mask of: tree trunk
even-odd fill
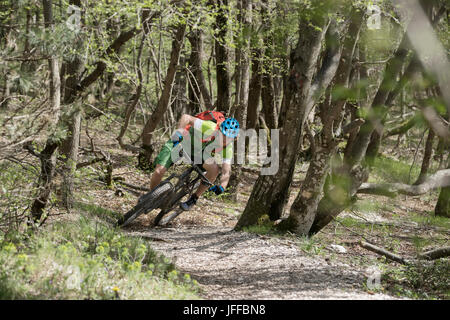
[[[249,95],[250,73],[250,48],[251,32],[250,32],[252,21],[252,0],[239,0],[241,3],[240,16],[241,36],[241,45],[239,49],[239,59],[238,63],[239,69],[239,83],[235,83],[240,86],[239,92],[236,93],[238,101],[234,115],[235,119],[241,124],[241,128],[245,129],[247,120],[247,112]]]
[[[329,92],[327,98],[320,106],[320,116],[323,128],[315,144],[315,152],[309,166],[306,177],[294,202],[291,208],[289,217],[279,225],[279,228],[292,231],[299,235],[307,235],[314,221],[319,201],[321,197],[325,181],[330,171],[331,158],[335,155],[339,141],[334,135],[335,128],[342,127],[343,113],[347,99],[343,98],[331,102],[331,97]],[[331,25],[326,38],[328,47],[325,56],[322,68],[317,77],[315,83],[317,87],[328,87],[327,77],[334,78],[334,86],[341,88],[348,88],[350,80],[352,62],[355,52],[362,24],[362,15],[352,11],[351,23],[343,26],[345,27],[339,31],[335,23]],[[339,41],[340,37],[340,33],[346,34],[342,50]],[[311,109],[314,102],[310,102],[308,108]],[[333,64],[339,64],[338,68],[333,67]]]
[[[193,75],[192,84],[196,88],[196,92],[202,95],[197,97],[198,99],[202,98],[205,105],[206,109],[212,109],[212,103],[210,94],[208,90],[206,81],[204,76],[202,67],[203,63],[203,57],[204,53],[203,46],[203,32],[200,30],[194,30],[190,36],[188,36],[192,48],[190,64],[191,71]],[[202,102],[198,101],[199,105]]]
[[[74,192],[74,177],[77,162],[81,129],[81,111],[79,107],[74,105],[77,95],[77,87],[79,79],[84,63],[79,55],[77,55],[69,62],[64,62],[65,76],[65,83],[63,104],[66,106],[72,105],[70,108],[71,115],[69,119],[64,120],[64,125],[68,127],[69,136],[63,141],[61,148],[61,153],[65,155],[65,163],[63,169],[62,202],[65,208],[69,210],[73,207],[74,199],[73,190]],[[83,41],[79,36],[74,44],[75,50],[80,50],[83,46]],[[70,0],[69,4],[81,7],[81,0]]]
[[[65,144],[64,148],[67,149],[63,152],[66,156],[63,172],[62,198],[62,202],[65,208],[68,210],[72,209],[74,204],[74,175],[76,170],[76,166],[78,161],[78,155],[80,138],[81,130],[81,112],[79,109],[74,111],[70,120],[69,128],[70,134],[69,138]]]
[[[421,69],[421,65],[417,58],[415,54],[413,54],[412,60],[406,68],[406,70],[400,78],[399,82],[395,86],[389,93],[385,102],[385,114],[389,108],[390,108],[398,94],[403,90],[404,85],[418,73]],[[384,113],[379,120],[376,120],[380,122],[377,128],[373,132],[370,139],[366,154],[367,164],[372,167],[375,159],[378,154],[382,139],[384,138],[383,133],[386,116]],[[407,132],[410,128],[414,126],[419,119],[417,116],[411,120],[411,122],[405,124],[405,127],[399,128],[399,134],[401,135]],[[390,135],[397,134],[394,130]]]
[[[240,24],[240,32],[239,36],[241,44],[238,44],[236,51],[236,61],[237,65],[236,76],[236,101],[231,115],[239,122],[241,129],[246,129],[248,101],[249,97],[250,73],[250,46],[251,34],[250,30],[252,26],[252,0],[239,0],[238,3],[239,12],[238,17]],[[235,201],[237,199],[238,187],[241,177],[241,165],[233,165],[232,171],[229,183],[229,191],[233,196]],[[234,152],[234,158],[237,159],[237,147]]]
[[[51,184],[56,160],[54,154],[61,142],[55,140],[54,136],[50,135],[47,140],[44,150],[40,153],[41,165],[41,175],[39,183],[40,189],[37,199],[33,202],[31,212],[34,221],[40,220],[51,193]],[[49,65],[51,77],[50,82],[50,101],[54,118],[50,122],[51,126],[59,122],[64,125],[60,115],[61,95],[61,81],[58,60],[52,56],[49,60]],[[87,76],[79,82],[75,76],[72,79],[72,85],[68,84],[66,86],[64,101],[65,104],[73,103],[80,94],[100,77],[106,69],[106,63],[99,58],[93,71]],[[122,46],[139,32],[135,27],[127,32],[122,32],[106,50],[105,56],[110,56],[118,53]],[[52,4],[52,0],[43,0],[44,21],[46,29],[51,29],[53,23]],[[77,120],[76,111],[73,115],[72,123],[74,127],[75,132],[79,126],[76,126]],[[74,138],[73,142],[75,147],[79,144],[79,140]],[[157,12],[152,15],[153,18],[161,12]],[[75,62],[72,66],[78,66]],[[70,74],[75,75],[75,71]],[[75,136],[80,136],[76,133]]]
[[[216,0],[217,13],[215,25],[215,29],[217,30],[215,40],[216,64],[217,97],[217,110],[226,114],[229,112],[231,104],[231,81],[229,69],[229,52],[226,43],[227,36],[228,6],[228,0]]]
[[[38,195],[31,207],[31,214],[32,218],[36,223],[40,220],[51,193],[51,187],[56,160],[55,152],[59,144],[51,136],[47,141],[43,150],[40,154],[41,166],[41,173],[39,181],[40,190]],[[50,86],[49,90],[50,94],[50,102],[53,118],[51,121],[51,125],[55,126],[60,117],[61,103],[59,64],[58,60],[52,53],[48,62],[50,71]],[[53,28],[53,21],[52,0],[43,0],[43,6],[44,20],[46,32],[50,32]]]
[[[174,90],[176,93],[176,98],[174,102],[174,110],[175,114],[174,115],[177,120],[184,114],[188,113],[186,91],[187,87],[187,83],[186,72],[185,68],[180,68],[177,73],[175,79]],[[182,55],[179,62],[180,66],[184,66],[186,60],[184,55]]]
[[[2,96],[0,102],[0,109],[8,109],[11,91],[11,83],[9,78],[10,74],[9,71],[6,70],[5,74],[4,72],[4,80]]]
[[[305,179],[301,185],[300,190],[291,208],[289,217],[279,225],[279,229],[292,231],[299,235],[307,235],[314,220],[316,214],[317,208],[322,192],[326,178],[330,170],[331,157],[336,151],[336,145],[334,144],[323,148],[319,147],[314,154],[309,166]]]
[[[277,129],[277,115],[275,102],[274,89],[273,76],[269,73],[265,72],[262,76],[262,92],[261,96],[262,106],[262,112],[264,116],[265,121],[269,129]]]
[[[12,87],[12,82],[10,78],[11,74],[10,69],[10,64],[2,63],[1,71],[4,78],[4,82],[2,88],[2,95],[0,99],[0,109],[8,109],[9,105]],[[4,40],[4,48],[0,48],[4,50],[4,54],[14,55],[16,47],[14,43],[13,34],[13,26],[2,26],[2,30],[0,33],[0,40]],[[0,8],[0,10],[4,10],[6,12],[9,10],[14,11],[18,10],[16,2],[8,3],[4,2]],[[3,23],[15,24],[16,18],[12,13]]]
[[[440,216],[448,218],[450,218],[450,187],[444,187],[443,189],[442,187],[435,209],[435,216]]]
[[[263,26],[263,31],[265,47],[265,51],[263,63],[263,69],[261,83],[261,91],[262,111],[266,124],[269,129],[277,129],[277,113],[274,88],[274,75],[273,77],[274,69],[273,63],[274,53],[274,37],[272,31],[272,24],[267,10],[269,5],[268,0],[262,0],[261,15]]]
[[[141,97],[143,86],[143,75],[141,63],[142,53],[145,41],[147,35],[144,31],[138,51],[136,62],[136,66],[138,78],[138,83],[134,97],[131,103],[127,108],[125,114],[124,124],[122,125],[121,130],[117,139],[121,148],[127,149],[127,144],[126,146],[123,141],[123,138],[125,134],[129,124],[130,119],[135,109],[138,104]],[[129,145],[128,149],[131,149]]]
[[[262,49],[258,48],[254,50],[252,65],[252,77],[250,82],[248,102],[247,121],[246,129],[256,129],[258,118],[259,111],[258,110],[259,107],[262,87],[262,74],[261,65]]]
[[[366,153],[371,154],[377,154],[376,150],[368,149],[374,129],[381,130],[381,121],[386,110],[385,103],[402,69],[409,51],[407,47],[409,43],[406,34],[403,34],[402,40],[393,57],[388,62],[384,74],[383,79],[374,98],[370,104],[371,114],[377,115],[377,119],[367,119],[360,129],[352,145],[352,150],[346,150],[346,155],[344,158],[344,165],[336,173],[334,179],[335,185],[331,187],[330,192],[323,197],[319,203],[317,213],[309,234],[312,235],[318,232],[330,222],[338,215],[350,204],[360,185],[368,179],[368,171],[364,168],[361,165],[365,159]],[[377,144],[372,144],[371,148],[377,149]],[[377,122],[378,128],[374,127]]]
[[[450,218],[450,186],[446,186],[448,187],[443,187],[440,192],[439,197],[437,203],[435,207],[435,216],[440,216]],[[450,155],[448,158],[448,163],[447,168],[450,169]]]
[[[401,42],[393,57],[388,61],[382,82],[371,104],[372,111],[369,113],[378,116],[374,119],[368,119],[360,129],[351,149],[346,155],[344,159],[344,165],[341,169],[335,180],[341,183],[336,186],[320,201],[316,217],[310,231],[310,235],[317,233],[331,221],[351,203],[355,194],[363,182],[368,180],[368,171],[360,166],[363,164],[369,164],[377,154],[382,134],[383,126],[382,121],[387,110],[386,102],[388,101],[390,95],[395,88],[395,84],[403,68],[408,52],[409,41],[406,32]],[[436,2],[421,1],[423,6],[435,6]],[[377,130],[376,135],[372,134]],[[412,27],[412,22],[408,27]]]
[[[33,202],[30,210],[32,219],[35,223],[40,221],[43,214],[45,208],[50,197],[52,188],[52,179],[53,179],[56,162],[56,157],[55,152],[58,146],[56,143],[51,143],[49,140],[40,155],[41,167],[41,172],[39,180],[39,184],[40,188],[37,198]]]
[[[198,113],[203,111],[202,104],[201,93],[197,84],[195,74],[191,71],[194,69],[195,51],[191,51],[190,58],[188,64],[188,73],[187,77],[188,81],[188,88],[189,106],[189,110],[194,114]]]
[[[177,30],[172,45],[172,49],[170,61],[164,83],[164,88],[156,108],[147,122],[143,130],[142,137],[143,147],[146,153],[141,153],[139,159],[140,163],[140,167],[145,167],[145,164],[150,162],[153,151],[151,146],[153,133],[165,114],[169,104],[176,72],[179,62],[180,53],[182,48],[186,30],[186,24],[182,24],[177,27]]]
[[[325,194],[319,203],[314,221],[309,232],[309,236],[312,236],[320,231],[354,201],[353,197],[357,191],[362,182],[367,180],[368,172],[360,166],[357,166],[347,172],[344,168],[340,168],[341,172],[334,172],[333,184],[329,192]]]
[[[299,30],[300,37],[297,45],[291,56],[291,69],[285,98],[286,108],[285,122],[280,134],[280,141],[279,156],[280,160],[278,173],[271,175],[260,175],[255,185],[246,207],[235,228],[239,229],[256,223],[263,214],[268,214],[271,220],[276,220],[280,218],[288,198],[290,187],[299,149],[302,129],[306,116],[306,105],[315,69],[318,61],[322,43],[328,24],[325,16],[320,16],[314,21],[307,21],[301,18]]]
[[[405,34],[401,43],[394,56],[388,61],[382,82],[370,106],[371,114],[378,115],[377,119],[368,119],[363,126],[361,126],[359,133],[354,143],[352,151],[347,160],[347,163],[351,166],[357,165],[364,159],[369,143],[370,143],[372,134],[375,129],[375,121],[378,121],[380,127],[381,125],[381,119],[385,116],[383,116],[386,111],[385,103],[391,90],[393,90],[393,86],[402,70],[407,56],[409,52],[408,45],[408,38]]]
[[[421,171],[417,180],[414,184],[417,185],[423,183],[426,178],[431,162],[433,151],[433,143],[435,136],[434,132],[430,127],[429,132],[425,146],[424,154],[421,169]]]
[[[30,53],[31,49],[30,46],[30,35],[32,19],[32,13],[29,7],[25,9],[26,13],[25,35],[23,54],[24,57],[28,57]],[[35,63],[30,61],[23,61],[21,64],[21,71],[26,72],[34,72],[35,70]]]
[[[421,12],[415,12],[409,25],[408,26],[401,42],[393,57],[388,61],[383,80],[371,105],[371,114],[376,115],[377,119],[370,119],[373,121],[368,121],[362,126],[351,155],[347,160],[350,165],[354,165],[361,162],[365,156],[367,164],[372,165],[374,159],[378,153],[379,147],[381,143],[382,132],[384,128],[384,121],[389,105],[400,91],[397,82],[400,77],[402,70],[406,70],[405,75],[408,76],[415,74],[420,67],[415,52],[407,69],[404,67],[407,65],[406,58],[409,53],[411,44],[410,39],[411,30],[414,30],[416,17],[420,21]],[[438,1],[419,0],[420,4],[425,12],[427,12],[429,21],[433,24],[438,22],[434,9],[439,5]],[[369,144],[371,145],[368,151]]]

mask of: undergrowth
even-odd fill
[[[55,222],[30,236],[17,234],[1,235],[0,243],[0,299],[197,299],[198,288],[195,280],[192,280],[188,274],[180,274],[168,259],[152,250],[149,243],[140,238],[128,236],[92,215],[81,215],[75,221]]]

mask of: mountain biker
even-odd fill
[[[190,115],[184,114],[179,121],[176,131],[163,147],[155,160],[156,166],[154,173],[152,175],[150,189],[153,190],[161,181],[163,176],[173,163],[171,155],[174,148],[185,139],[190,139],[193,145],[195,139],[207,137],[202,140],[202,149],[214,141],[218,147],[214,150],[222,159],[222,173],[220,183],[211,187],[208,191],[212,191],[217,195],[222,194],[227,186],[231,175],[231,163],[233,155],[233,141],[238,136],[239,130],[239,124],[237,120],[233,118],[227,118],[219,124],[209,120],[203,120]],[[207,159],[202,159],[202,167],[207,171],[205,175],[209,181],[214,182],[219,174],[219,165],[214,156]],[[208,187],[201,183],[195,193],[186,201],[180,204],[180,208],[185,211],[189,211],[194,206],[201,195],[206,191]]]

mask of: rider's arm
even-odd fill
[[[174,146],[179,143],[188,132],[185,128],[189,125],[194,125],[195,121],[199,119],[186,114],[184,114],[180,119],[176,130],[173,134],[171,138],[174,144]]]
[[[227,186],[228,185],[231,174],[231,164],[226,162],[225,161],[222,165],[222,172],[220,182],[220,184],[225,190]]]
[[[177,127],[180,131],[184,130],[186,126],[190,125],[194,125],[194,124],[197,119],[197,118],[194,117],[187,114],[184,114],[180,119]]]

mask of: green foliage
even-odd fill
[[[2,173],[0,176],[0,236],[4,233],[19,232],[21,224],[28,214],[28,210],[31,199],[30,195],[32,195],[36,190],[32,188],[29,182],[36,180],[38,173],[38,169],[35,167],[26,163],[21,164],[14,162],[4,160],[0,162],[0,170]],[[27,188],[22,187],[28,185]]]
[[[275,236],[283,234],[279,232],[274,228],[274,225],[272,221],[270,221],[269,217],[267,214],[263,214],[258,220],[256,224],[244,227],[242,231],[255,234],[264,235],[268,235]]]
[[[255,234],[264,235],[273,234],[274,232],[273,226],[268,224],[265,224],[261,225],[255,225],[244,227],[242,231]]]
[[[351,210],[354,211],[365,213],[384,211],[392,212],[394,209],[394,207],[384,202],[382,202],[372,199],[361,199],[352,204],[350,207]]]
[[[375,159],[373,168],[372,173],[376,176],[382,181],[389,182],[398,182],[402,183],[409,184],[417,178],[420,172],[420,168],[417,164],[412,166],[402,161],[396,160],[388,157],[380,156]]]
[[[0,299],[162,299],[196,299],[196,283],[187,275],[180,274],[169,260],[153,251],[147,242],[139,238],[127,236],[103,223],[95,222],[90,218],[80,217],[76,222],[57,222],[48,229],[34,235],[29,240],[5,238],[0,241]]]
[[[74,207],[83,211],[88,212],[90,216],[99,218],[102,220],[106,221],[110,220],[113,221],[117,221],[118,218],[122,216],[121,214],[104,208],[100,206],[93,204],[77,202]]]
[[[382,277],[382,281],[388,282],[387,289],[399,295],[401,295],[416,299],[450,299],[450,279],[448,275],[450,272],[450,264],[448,260],[442,259],[430,263],[424,262],[387,271]]]
[[[319,255],[324,253],[324,251],[325,245],[318,240],[317,238],[313,237],[303,237],[298,240],[298,244],[301,250],[311,255]]]
[[[422,225],[428,226],[432,226],[441,227],[446,229],[450,229],[450,222],[448,218],[440,216],[436,216],[435,217],[434,212],[429,212],[426,214],[410,213],[410,219]]]

